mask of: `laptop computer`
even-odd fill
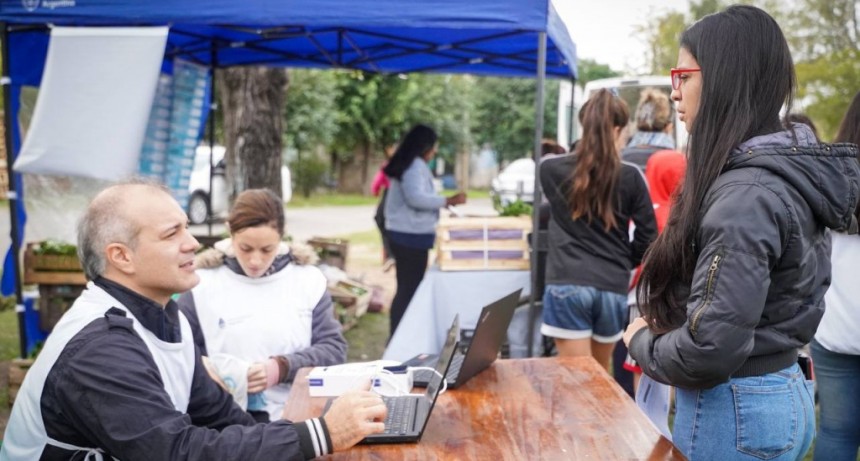
[[[523,290],[519,289],[484,307],[481,313],[471,341],[465,351],[457,350],[446,375],[447,384],[448,388],[455,388],[465,383],[472,377],[490,366],[497,358],[500,348],[507,336],[507,331]],[[435,367],[438,356],[429,354],[420,354],[402,364],[411,367]],[[413,374],[413,385],[418,387],[427,386],[433,374],[430,370],[416,370]]]
[[[424,394],[414,394],[391,397],[383,396],[383,400],[388,408],[384,432],[367,436],[359,444],[370,444],[418,442],[421,438],[443,384],[442,377],[446,375],[449,366],[456,350],[459,336],[459,318],[456,316],[447,334],[446,341],[440,354],[440,358],[435,368],[438,374],[434,373],[427,386]]]

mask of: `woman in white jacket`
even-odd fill
[[[299,367],[341,364],[346,360],[346,343],[341,332],[341,325],[334,319],[332,303],[323,274],[312,264],[316,254],[306,246],[288,245],[282,241],[285,225],[283,205],[278,197],[269,190],[258,189],[244,191],[237,198],[228,218],[231,237],[215,244],[215,248],[199,255],[196,260],[201,281],[193,290],[182,295],[178,302],[192,327],[196,343],[204,355],[222,358],[226,356],[231,363],[238,363],[242,373],[219,373],[226,385],[233,393],[247,382],[247,410],[260,421],[279,420],[293,380]]]
[[[860,389],[860,289],[856,281],[857,265],[860,260],[860,236],[833,232],[831,260],[832,268],[832,282],[825,296],[826,310],[811,345],[814,367],[820,400],[820,429],[814,450],[814,459],[830,461],[856,460],[860,446]],[[834,142],[860,144],[860,92],[857,92],[843,119]]]

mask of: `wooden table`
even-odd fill
[[[357,446],[326,458],[336,460],[539,460],[684,460],[683,456],[651,424],[635,404],[600,366],[591,357],[500,360],[456,390],[449,391],[439,397],[421,441],[415,444]],[[284,414],[285,418],[297,421],[320,415],[327,399],[309,397],[306,375],[309,369],[301,369],[295,381]]]

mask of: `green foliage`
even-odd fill
[[[622,76],[621,72],[613,70],[609,65],[600,63],[592,59],[586,59],[578,59],[577,66],[579,76],[577,83],[584,88],[585,84],[591,81],[601,79]]]
[[[14,296],[7,296],[9,297],[0,296],[0,312],[8,310],[14,311],[16,305]]]
[[[299,196],[294,195],[287,207],[292,208],[324,207],[329,206],[359,206],[372,205],[377,203],[379,198],[361,194],[320,193],[315,193],[308,197]],[[378,233],[378,231],[374,229],[374,232]]]
[[[470,115],[474,108],[473,97],[475,90],[475,77],[460,75],[412,74],[407,77],[415,82],[417,91],[407,110],[407,125],[410,127],[416,123],[426,123],[433,127],[439,135],[439,145],[437,157],[444,159],[450,168],[447,172],[452,172],[457,151],[467,151],[472,144],[472,138],[470,128],[471,120]]]
[[[76,246],[73,244],[49,239],[44,241],[43,241],[34,247],[33,252],[36,255],[47,255],[70,256],[77,256],[77,251]]]
[[[723,0],[692,0],[690,3],[690,15],[693,21],[700,19],[705,16],[724,10],[729,4],[737,2],[727,2]]]
[[[531,215],[533,209],[531,205],[522,201],[518,199],[514,201],[503,207],[500,212],[500,216],[510,216]]]
[[[17,314],[14,309],[8,309],[4,310],[0,310],[0,361],[6,361],[20,356],[20,348],[18,328],[18,321]],[[4,298],[11,301],[14,307],[14,298]],[[0,394],[4,390],[0,387]]]
[[[649,18],[646,23],[636,28],[636,33],[647,43],[649,59],[649,73],[653,75],[666,75],[677,62],[680,35],[686,27],[686,18],[682,13],[674,12],[668,12],[661,15]]]
[[[323,161],[315,156],[311,155],[300,156],[289,165],[292,177],[293,187],[297,189],[304,197],[309,197],[314,190],[322,184],[327,168],[327,164]]]
[[[841,120],[854,96],[860,89],[860,50],[855,48],[832,52],[821,56],[814,60],[798,63],[796,67],[798,78],[801,83],[799,90],[800,99],[811,101],[805,108],[806,114],[813,120],[816,125],[822,140],[829,141],[833,139],[839,127]]]
[[[499,154],[501,160],[513,160],[530,154],[534,148],[536,82],[532,79],[500,78],[482,77],[477,79],[475,90],[475,114],[472,129],[473,137],[478,144],[490,143]],[[549,79],[545,87],[546,93],[544,116],[544,138],[556,138],[556,128],[558,95],[558,84]]]
[[[375,151],[380,151],[382,146],[395,143],[408,127],[407,115],[409,103],[416,92],[415,81],[395,75],[372,74],[358,71],[345,71],[336,73],[337,81],[335,104],[337,108],[337,137],[335,141],[336,151],[343,157],[351,156],[354,149],[360,146],[366,146]],[[431,123],[432,119],[424,122]]]
[[[331,143],[336,133],[337,125],[336,102],[338,80],[335,72],[323,70],[309,69],[292,69],[289,73],[290,83],[288,89],[286,105],[284,113],[286,129],[284,135],[284,146],[292,147],[299,151],[306,152],[319,145],[327,145]]]
[[[395,144],[415,124],[422,123],[433,127],[439,135],[439,156],[450,163],[457,151],[470,143],[469,123],[468,119],[471,106],[470,92],[472,88],[471,77],[462,76],[418,74],[402,75],[386,75],[352,71],[338,73],[335,99],[337,130],[334,146],[340,158],[349,158],[357,147],[365,147],[374,152],[381,152],[384,146]]]
[[[798,96],[793,111],[806,113],[816,124],[823,140],[830,140],[834,136],[840,121],[852,97],[860,88],[860,10],[856,0],[741,0],[741,3],[754,5],[767,11],[779,23],[791,49],[795,62],[798,81]],[[685,28],[701,17],[724,9],[730,2],[723,0],[699,0],[691,2],[688,14],[675,11],[649,18],[646,23],[637,28],[639,35],[648,43],[650,58],[650,72],[663,75],[667,69],[675,65],[680,34]]]

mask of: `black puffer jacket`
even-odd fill
[[[797,143],[788,131],[752,138],[732,152],[724,170],[709,191],[704,201],[696,243],[698,258],[687,306],[687,322],[680,328],[658,336],[645,327],[631,339],[630,353],[641,365],[645,373],[658,381],[684,388],[710,388],[733,377],[756,376],[780,370],[795,362],[798,348],[811,340],[824,312],[823,296],[830,283],[830,239],[826,229],[856,229],[857,223],[853,216],[860,192],[860,169],[857,146],[850,144],[831,145],[819,144],[805,126],[795,125]]]

